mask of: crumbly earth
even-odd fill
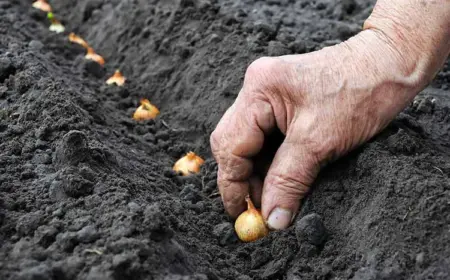
[[[231,219],[225,214],[216,186],[217,167],[212,158],[208,144],[209,136],[223,113],[236,97],[247,65],[260,56],[309,52],[341,42],[359,31],[363,21],[370,13],[374,0],[269,0],[109,0],[49,1],[67,29],[65,34],[50,33],[45,13],[31,7],[32,0],[1,0],[0,9],[0,279],[307,279],[450,279],[450,67],[448,62],[430,86],[376,138],[322,171],[294,224],[286,231],[274,232],[258,242],[243,244],[236,240]],[[182,178],[170,170],[173,163],[188,151],[195,151],[207,160],[200,174]],[[84,49],[67,41],[70,30],[85,38],[107,61],[104,68],[84,59]],[[156,120],[137,123],[130,118],[143,96],[159,107],[162,113]],[[105,85],[105,81],[119,67],[128,80],[123,88]]]

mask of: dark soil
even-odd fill
[[[371,279],[450,279],[450,67],[448,62],[430,87],[385,130],[370,142],[327,168],[320,174],[295,223],[289,230],[271,233],[268,237],[254,243],[244,244],[237,241],[232,228],[232,221],[225,213],[216,189],[216,167],[209,149],[209,135],[225,110],[236,97],[247,65],[260,56],[310,52],[339,42],[358,32],[374,1],[291,0],[245,1],[223,0],[107,0],[49,1],[68,30],[64,35],[49,32],[45,14],[32,8],[30,0],[2,0],[0,8],[0,279]],[[206,159],[202,172],[195,176],[179,177],[170,168],[178,158],[192,149]],[[157,120],[138,124],[130,118],[141,97],[149,98],[162,112]],[[73,31],[86,39],[107,61],[104,69],[92,62],[85,61],[83,48],[68,42],[67,33]],[[106,86],[104,81],[119,67],[128,79],[124,88]]]

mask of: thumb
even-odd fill
[[[311,152],[307,150],[306,145],[303,145],[287,137],[278,150],[267,174],[264,183],[262,197],[262,213],[270,229],[279,230],[287,228],[291,223],[300,206],[300,201],[308,191],[309,187],[313,182],[320,168],[319,163]]]

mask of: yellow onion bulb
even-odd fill
[[[116,70],[114,74],[106,81],[106,84],[110,85],[112,84],[116,84],[118,86],[123,86],[125,83],[126,78],[123,75],[120,71],[121,70]]]
[[[31,5],[35,8],[45,12],[51,12],[52,10],[52,8],[49,3],[45,0],[37,0]]]
[[[72,33],[69,34],[69,40],[70,42],[78,44],[84,47],[85,48],[89,48],[89,46],[87,42],[83,39],[72,32]]]
[[[264,237],[268,235],[269,231],[262,216],[260,211],[256,209],[249,196],[247,195],[245,199],[246,200],[248,209],[241,214],[237,219],[235,223],[235,230],[240,240],[244,242],[252,242]]]
[[[175,164],[173,168],[173,170],[177,172],[181,172],[183,176],[186,176],[191,174],[192,173],[199,173],[201,168],[201,165],[203,165],[204,161],[203,159],[192,152],[189,152],[187,155],[178,160]]]
[[[87,54],[85,56],[86,59],[91,60],[92,60],[103,66],[105,63],[105,62],[104,58],[99,55],[95,53],[94,49],[90,47],[88,47],[87,50]]]
[[[140,102],[141,104],[136,110],[133,115],[133,119],[137,121],[143,121],[147,120],[154,119],[158,116],[160,112],[158,108],[152,104],[150,102],[148,99],[142,99]]]
[[[65,31],[65,27],[58,21],[55,20],[50,26],[49,29],[50,31],[58,33],[61,33]]]

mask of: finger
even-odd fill
[[[218,185],[224,206],[229,215],[235,218],[246,209],[245,196],[249,194],[249,183],[248,179],[251,175],[253,171],[253,164],[251,160],[246,158],[235,156],[234,154],[230,154],[225,158],[221,158],[218,171]]]
[[[249,179],[253,171],[253,164],[250,158],[257,154],[263,146],[265,133],[269,133],[275,124],[272,108],[269,102],[261,100],[248,100],[241,91],[241,93],[235,103],[227,112],[221,120],[211,136],[211,147],[219,168],[218,179],[218,185],[221,193],[225,208],[230,215],[235,217],[241,213],[245,208],[245,196],[249,194]]]
[[[291,223],[300,206],[300,200],[304,197],[317,174],[319,170],[319,166],[314,158],[306,149],[304,145],[293,142],[287,137],[285,141],[278,150],[265,179],[264,184],[262,198],[262,212],[263,216],[267,221],[269,228],[277,230],[287,228]]]
[[[261,208],[261,199],[263,186],[263,182],[259,176],[254,174],[249,178],[249,182],[250,196],[252,201],[257,208]]]

